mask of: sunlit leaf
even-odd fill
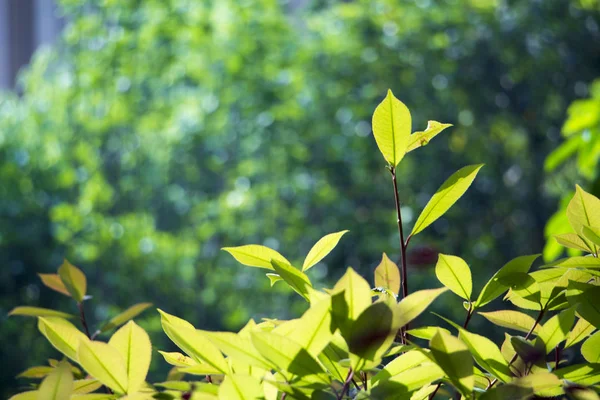
[[[120,352],[125,361],[128,380],[128,394],[136,393],[142,386],[145,381],[151,361],[152,347],[149,337],[145,330],[140,327],[133,321],[130,321],[119,329],[110,339],[108,343]]]
[[[277,261],[276,259],[271,261],[273,268],[280,277],[295,291],[308,301],[309,299],[309,288],[313,288],[309,278],[302,272],[289,264]]]
[[[408,334],[415,337],[426,340],[431,340],[438,330],[442,329],[443,330],[450,334],[450,333],[447,329],[434,326],[424,326],[426,327],[421,327],[408,330],[407,333]]]
[[[494,274],[490,280],[486,284],[479,295],[478,298],[474,305],[476,309],[484,306],[495,299],[507,290],[509,288],[501,282],[510,275],[516,273],[527,273],[535,259],[539,257],[539,253],[535,255],[521,256],[510,261]]]
[[[582,295],[578,296],[576,311],[585,319],[597,328],[600,328],[600,286],[590,285],[593,286],[584,291]]]
[[[234,374],[232,375],[227,375],[223,381],[219,388],[218,396],[219,400],[253,400],[262,398],[264,394],[259,380],[251,376]]]
[[[394,316],[395,317],[394,326],[399,329],[409,323],[417,317],[440,295],[448,290],[447,288],[441,288],[437,289],[428,289],[415,292],[409,295],[397,304]]]
[[[393,166],[397,166],[406,152],[412,127],[411,114],[407,107],[393,95],[392,91],[388,90],[386,97],[377,107],[374,112],[372,122],[373,134],[379,149],[385,160]]]
[[[57,271],[65,287],[74,299],[79,303],[83,301],[86,294],[87,286],[86,278],[83,272],[78,268],[69,263],[66,259]]]
[[[119,351],[110,345],[102,342],[94,341],[85,342],[81,340],[77,355],[79,364],[93,377],[117,393],[123,394],[127,393],[128,382],[126,365],[123,357]]]
[[[568,348],[578,343],[588,337],[596,328],[583,318],[579,318],[577,322],[571,331],[567,335],[565,344],[565,348]]]
[[[469,397],[474,388],[473,359],[466,344],[457,338],[442,331],[438,331],[438,333],[434,336],[430,342],[430,350],[439,367],[444,371],[448,378],[452,383],[465,397]]]
[[[61,362],[42,382],[39,387],[37,399],[42,400],[61,400],[69,398],[73,389],[73,377],[70,365],[66,362]]]
[[[54,367],[48,366],[34,366],[36,367],[31,367],[17,375],[18,378],[42,378],[46,376],[54,370]]]
[[[355,272],[352,268],[348,268],[343,277],[337,282],[332,291],[332,313],[336,323],[342,332],[347,332],[352,324],[366,308],[372,304],[370,287],[367,281]]]
[[[66,356],[75,361],[77,361],[77,354],[79,343],[89,341],[86,335],[65,319],[54,317],[39,317],[38,328],[40,331],[54,347]]]
[[[330,341],[336,329],[332,322],[331,307],[331,301],[329,297],[311,306],[297,322],[295,329],[287,336],[292,340],[299,344],[310,353],[313,357],[317,357]]]
[[[545,373],[533,374],[520,378],[516,379],[507,385],[498,386],[484,393],[479,399],[484,400],[503,400],[507,399],[516,400],[523,400],[530,399],[535,393],[541,396],[548,395],[560,395],[562,383],[557,376],[546,371]]]
[[[565,340],[573,325],[575,320],[575,314],[573,309],[568,309],[554,316],[547,321],[538,332],[538,338],[545,344],[546,353],[548,353],[554,349],[558,344]]]
[[[583,227],[586,226],[600,227],[600,199],[599,199],[583,190],[579,185],[576,185],[576,192],[569,204],[567,208],[567,215],[569,222],[573,229],[578,234],[583,234]],[[590,243],[584,238],[585,243],[596,252],[597,251],[596,246]]]
[[[527,333],[535,325],[535,320],[530,316],[519,311],[507,310],[499,310],[501,311],[485,312],[481,312],[477,313],[496,325],[507,328],[516,330]],[[534,328],[534,333],[538,333],[540,329],[539,325]]]
[[[399,269],[397,265],[391,260],[388,257],[384,252],[383,254],[382,259],[379,265],[376,267],[374,277],[375,287],[382,287],[391,290],[396,296],[399,294],[401,281]]]
[[[315,265],[331,252],[335,247],[343,235],[349,231],[345,230],[343,231],[337,232],[326,235],[318,241],[315,244],[311,249],[305,259],[303,264],[302,271],[306,271]]]
[[[443,285],[464,299],[469,301],[472,291],[472,281],[470,268],[464,260],[459,257],[450,255],[439,254],[438,261],[435,268],[435,272],[438,279]]]
[[[586,243],[586,242],[581,239],[577,234],[573,233],[566,233],[564,234],[553,235],[556,241],[563,246],[574,249],[586,252],[591,252],[591,250]]]
[[[584,225],[582,229],[582,232],[585,238],[591,242],[596,246],[600,246],[600,227],[593,227],[585,225]],[[597,212],[600,213],[600,211]]]
[[[434,381],[444,377],[444,371],[439,367],[432,363],[424,364],[397,374],[381,382],[372,388],[371,392],[374,399],[410,399],[410,394]]]
[[[50,309],[35,307],[24,306],[16,307],[8,313],[8,316],[17,315],[23,316],[42,317],[49,317],[70,318],[74,318],[74,315]]]
[[[596,332],[595,334],[590,337],[582,344],[581,351],[582,356],[590,363],[600,363],[600,332]]]
[[[65,286],[58,274],[42,274],[38,274],[38,275],[44,285],[58,292],[67,296],[71,297],[71,295]]]
[[[454,126],[451,124],[447,124],[429,120],[425,131],[419,131],[415,132],[409,137],[408,144],[406,151],[407,153],[420,147],[427,145],[431,139],[432,139],[444,130],[449,127]]]
[[[545,265],[541,268],[559,267],[570,268],[583,268],[600,269],[600,258],[593,257],[587,256],[574,256],[576,257],[571,257],[560,259],[556,261]]]
[[[532,341],[519,336],[514,336],[509,339],[513,348],[518,355],[525,363],[530,364],[535,364],[544,360],[546,354],[545,349],[544,343],[538,340]]]
[[[275,283],[276,283],[283,280],[278,274],[271,273],[267,273],[266,275],[270,282],[270,286],[273,287]]]
[[[600,363],[587,363],[585,364],[576,364],[561,368],[554,371],[555,375],[561,379],[584,385],[594,385],[600,382]]]
[[[272,366],[253,346],[249,335],[245,337],[241,335],[230,332],[216,332],[202,331],[203,334],[207,336],[209,340],[215,344],[223,353],[230,357],[248,364],[249,365],[260,367],[266,370],[271,370]]]
[[[152,303],[140,303],[134,305],[130,307],[126,310],[114,317],[106,324],[100,329],[101,332],[105,332],[112,329],[117,327],[134,318],[140,314],[148,308],[152,306]]]
[[[183,367],[188,367],[198,365],[198,362],[187,356],[181,353],[177,352],[170,352],[158,351],[164,358],[166,362],[174,366]]]
[[[409,351],[397,357],[387,364],[384,368],[371,378],[371,386],[375,385],[380,381],[386,380],[400,374],[424,363],[431,362],[430,358],[421,351],[412,350],[414,351]]]
[[[411,235],[415,235],[420,232],[444,214],[466,191],[469,188],[483,164],[466,166],[462,168],[449,177],[432,197],[427,204],[419,216],[413,228]]]
[[[38,391],[36,390],[34,391],[28,391],[16,394],[13,396],[8,399],[10,400],[37,400],[38,398]]]
[[[286,264],[290,264],[290,262],[278,252],[265,246],[259,245],[242,245],[244,246],[222,248],[222,250],[226,251],[232,255],[237,261],[244,265],[272,270],[271,260],[275,260]]]
[[[85,394],[93,392],[97,390],[103,386],[98,380],[94,379],[82,379],[80,380],[75,380],[73,383],[73,394]]]

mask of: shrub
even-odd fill
[[[131,320],[151,305],[136,304],[94,332],[87,327],[84,306],[88,281],[81,270],[65,261],[56,274],[39,275],[45,285],[71,298],[77,303],[82,331],[67,320],[75,316],[55,310],[30,307],[16,307],[10,315],[37,316],[39,330],[65,358],[24,371],[23,377],[43,379],[33,390],[16,395],[13,399],[111,399],[115,398],[152,399],[425,399],[440,395],[461,396],[466,399],[520,399],[547,397],[598,399],[596,384],[600,383],[600,333],[593,333],[600,324],[599,300],[600,200],[578,187],[567,209],[567,217],[574,232],[556,236],[559,244],[588,254],[565,258],[529,272],[538,255],[521,256],[505,264],[474,297],[470,266],[458,256],[440,254],[434,271],[442,286],[410,293],[405,254],[411,239],[444,214],[467,191],[482,165],[466,166],[450,176],[430,199],[408,235],[404,235],[396,175],[398,164],[408,152],[425,145],[449,125],[430,120],[426,131],[411,133],[411,113],[390,91],[373,113],[373,132],[378,146],[388,164],[395,195],[401,257],[400,268],[384,254],[371,284],[350,267],[331,290],[314,288],[307,271],[332,251],[347,230],[329,234],[313,245],[300,270],[275,250],[257,244],[223,248],[245,266],[265,269],[272,284],[286,284],[310,305],[301,317],[286,321],[266,319],[258,323],[251,319],[238,333],[198,330],[189,322],[159,309],[163,331],[183,352],[159,352],[173,368],[163,383],[147,384],[146,380],[153,349],[147,332]],[[461,325],[438,314],[440,326],[418,326],[413,321],[440,296],[450,296],[450,292],[464,299],[465,319]],[[507,331],[501,347],[485,336],[468,331],[470,320],[477,315]],[[483,309],[506,292],[504,300],[526,311]],[[564,358],[565,351],[582,342],[579,353],[587,363],[575,363],[579,356]],[[117,328],[107,343],[97,340],[100,334]],[[183,380],[187,376],[199,376],[201,380]]]

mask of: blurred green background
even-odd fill
[[[595,0],[350,0],[346,1],[272,0],[62,0],[60,11],[67,23],[57,44],[37,51],[30,65],[21,72],[17,91],[0,94],[0,360],[0,396],[4,398],[30,383],[14,377],[25,368],[58,355],[38,332],[34,320],[5,316],[16,305],[34,305],[76,312],[69,299],[42,286],[36,274],[54,272],[65,257],[86,272],[91,300],[85,306],[94,327],[133,303],[147,301],[207,329],[237,329],[249,318],[294,316],[305,306],[281,284],[271,289],[263,271],[240,266],[220,247],[256,243],[277,249],[292,261],[302,260],[314,242],[326,233],[350,229],[336,250],[309,273],[323,287],[351,265],[369,279],[383,252],[396,260],[399,256],[391,180],[370,132],[370,115],[389,87],[413,111],[413,130],[423,130],[429,119],[455,124],[426,147],[409,154],[398,167],[405,225],[410,227],[434,190],[455,170],[467,164],[486,163],[470,191],[448,214],[410,244],[411,289],[438,286],[432,268],[438,252],[460,255],[473,267],[476,293],[484,280],[513,256],[544,252],[546,259],[558,257],[562,251],[544,237],[570,230],[559,211],[578,183],[600,196],[600,83],[592,84],[600,74],[600,6]],[[150,331],[155,348],[170,349],[155,310],[148,310],[137,321]],[[448,299],[436,307],[448,316],[464,313],[459,299]],[[165,364],[155,353],[151,381],[164,380]],[[473,320],[475,329],[490,329],[483,321]]]

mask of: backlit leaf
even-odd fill
[[[415,235],[420,232],[444,214],[466,191],[469,188],[483,164],[466,166],[462,168],[449,177],[432,197],[427,204],[419,216],[413,228],[411,235]]]
[[[443,285],[464,299],[469,301],[472,291],[472,283],[471,272],[466,262],[459,257],[450,255],[439,254],[438,261],[435,268],[435,272],[438,279]]]
[[[465,343],[457,338],[442,331],[438,331],[438,333],[434,336],[430,342],[430,350],[433,357],[452,383],[464,396],[468,398],[473,390],[474,385],[473,364],[473,359]]]
[[[265,395],[264,394],[259,380],[251,376],[234,374],[235,375],[227,375],[219,387],[218,396],[219,400],[253,400],[261,398]]]
[[[478,298],[474,305],[476,309],[484,306],[495,299],[507,290],[509,287],[501,282],[510,275],[516,273],[527,273],[529,270],[532,264],[539,255],[540,254],[535,255],[521,256],[514,259],[505,264],[500,270],[498,270],[486,284],[479,295]]]
[[[126,310],[114,317],[106,324],[99,331],[104,332],[110,330],[119,326],[134,318],[140,314],[148,308],[152,306],[152,303],[140,303],[130,307]]]
[[[275,260],[286,264],[290,264],[290,262],[278,252],[265,246],[259,245],[242,245],[244,246],[222,248],[222,250],[226,251],[232,255],[237,261],[244,265],[272,270],[271,260]]]
[[[406,325],[417,317],[440,295],[448,290],[447,288],[441,288],[437,289],[428,289],[415,292],[409,295],[397,304],[394,316],[395,320],[393,325],[398,329]]]
[[[407,107],[393,95],[392,91],[388,90],[386,97],[377,107],[374,112],[372,122],[373,134],[379,149],[387,162],[393,166],[397,166],[406,152],[412,127],[411,114]]]
[[[384,368],[371,378],[371,386],[375,385],[380,381],[386,380],[391,378],[424,363],[431,362],[430,358],[421,351],[412,350],[414,351],[409,351],[397,357],[387,364]]]
[[[55,317],[39,317],[38,324],[38,328],[40,331],[54,347],[66,356],[75,361],[77,361],[77,353],[80,342],[87,342],[88,340],[87,336],[68,321],[64,319]]]
[[[447,124],[429,120],[425,131],[418,131],[410,135],[406,152],[409,152],[423,146],[426,146],[429,142],[432,139],[445,129],[452,126],[452,124]]]
[[[311,306],[297,322],[295,329],[287,336],[292,340],[304,347],[313,357],[317,357],[330,341],[336,329],[332,322],[331,307],[331,300],[329,297]]]
[[[136,393],[141,388],[144,383],[150,366],[152,350],[150,339],[145,330],[140,327],[133,321],[130,321],[119,329],[109,340],[109,344],[119,351],[119,352],[124,359],[129,383],[128,388],[128,394]]]
[[[345,230],[343,231],[337,232],[326,235],[318,241],[315,244],[311,249],[305,259],[303,264],[302,271],[305,271],[315,265],[331,252],[336,246],[343,235],[349,231]]]
[[[70,365],[66,362],[61,362],[42,382],[39,386],[37,400],[61,400],[70,398],[73,388],[73,377]]]
[[[439,367],[432,363],[418,366],[395,375],[388,379],[382,381],[371,390],[374,399],[396,399],[407,400],[411,398],[410,394],[435,381],[445,376],[444,371]]]
[[[566,348],[570,347],[578,343],[583,340],[591,334],[596,328],[583,318],[579,318],[573,329],[569,332],[566,338],[565,347]]]
[[[58,292],[67,296],[71,297],[71,295],[65,286],[58,274],[42,274],[38,274],[38,275],[44,285]]]
[[[450,333],[447,329],[434,326],[424,326],[426,327],[421,327],[408,330],[407,333],[412,336],[422,339],[427,340],[431,340],[440,328],[445,331],[450,334]]]
[[[93,392],[99,389],[102,385],[98,380],[94,379],[83,379],[79,380],[75,380],[73,383],[73,394],[85,394]]]
[[[585,319],[597,328],[600,328],[600,286],[591,285],[592,287],[584,291],[582,295],[578,297],[578,302],[576,306],[576,311]]]
[[[582,356],[590,363],[600,363],[600,330],[590,337],[582,344],[581,351]]]
[[[530,316],[519,311],[507,310],[499,310],[501,311],[485,312],[481,312],[477,313],[496,325],[511,329],[517,330],[523,332],[528,333],[531,328],[535,324],[535,320]],[[539,325],[534,329],[534,333],[538,333],[540,329]]]
[[[587,363],[585,364],[577,364],[564,367],[553,372],[561,379],[569,380],[568,381],[584,385],[593,385],[600,382],[600,363]]]
[[[583,234],[583,228],[585,225],[589,226],[600,227],[600,199],[599,199],[583,190],[579,185],[576,185],[576,192],[567,207],[567,217],[572,228],[578,234]],[[591,247],[596,253],[596,248],[593,244],[589,243],[584,239],[590,248]]]
[[[564,234],[554,235],[555,240],[560,244],[565,247],[566,247],[586,252],[591,252],[591,250],[588,246],[577,234],[573,233],[566,233]]]
[[[370,287],[367,281],[355,272],[352,268],[348,268],[343,277],[337,282],[332,291],[332,312],[336,323],[342,332],[347,332],[352,322],[356,320],[363,311],[372,304]]]
[[[568,309],[554,316],[548,320],[538,332],[538,337],[545,345],[546,354],[553,350],[555,347],[565,339],[573,326],[575,319],[575,314],[573,309]]]
[[[574,256],[576,257],[571,257],[560,259],[556,261],[545,265],[541,268],[559,267],[570,268],[583,268],[600,269],[600,258],[593,257],[589,256]]]
[[[266,370],[271,370],[272,366],[253,346],[249,335],[245,337],[241,335],[230,332],[216,332],[202,331],[209,339],[212,342],[224,353],[230,357],[248,364],[249,365],[260,367]]]
[[[117,349],[110,345],[102,342],[94,341],[85,342],[81,341],[77,355],[79,364],[93,377],[117,393],[123,394],[127,393],[128,382],[126,365],[123,357]]]
[[[74,315],[50,309],[35,307],[24,306],[16,307],[8,313],[8,316],[17,315],[23,316],[44,317],[74,318]]]
[[[379,265],[376,267],[374,277],[375,287],[382,287],[391,290],[396,296],[399,294],[401,281],[399,269],[397,265],[391,260],[388,257],[384,252],[383,254],[382,259]]]
[[[275,271],[290,287],[308,301],[309,299],[309,292],[312,285],[309,278],[302,272],[289,264],[277,261],[278,260],[271,260],[272,266]]]
[[[54,367],[48,366],[34,366],[36,367],[31,367],[17,375],[18,378],[42,378],[46,376],[54,370]]]
[[[174,366],[183,367],[188,367],[198,365],[198,362],[187,356],[181,353],[177,352],[170,352],[158,351],[164,358],[166,362]]]
[[[86,278],[83,272],[78,268],[69,263],[66,259],[58,269],[58,273],[65,287],[71,295],[78,303],[82,302],[86,294],[87,286]]]
[[[600,246],[600,227],[593,227],[585,225],[584,225],[582,229],[582,232],[585,238],[591,242],[596,246]]]

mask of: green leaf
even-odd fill
[[[125,361],[128,381],[128,394],[136,393],[140,389],[144,383],[150,366],[152,351],[152,346],[148,335],[145,330],[140,327],[133,321],[130,321],[117,331],[110,339],[108,344],[117,349]]]
[[[376,385],[381,381],[387,380],[393,377],[420,365],[431,361],[429,357],[421,351],[413,350],[405,353],[397,357],[387,364],[384,368],[371,378],[371,385],[372,387]]]
[[[578,297],[578,302],[576,306],[576,310],[580,316],[589,322],[597,328],[600,328],[600,286],[594,286],[584,291],[582,295]]]
[[[148,308],[152,306],[152,303],[140,303],[130,307],[126,310],[114,317],[106,324],[100,329],[101,332],[105,332],[121,325],[134,318],[140,314]]]
[[[248,365],[260,367],[266,370],[271,370],[272,366],[253,346],[249,336],[245,337],[231,332],[216,332],[202,331],[202,333],[208,337],[211,342],[215,344],[221,351],[231,358],[247,363]]]
[[[597,246],[600,246],[600,228],[598,227],[593,227],[585,225],[584,225],[582,229],[582,232],[585,238]],[[597,212],[600,213],[600,211]]]
[[[428,144],[430,140],[447,128],[453,126],[452,124],[447,124],[429,120],[425,131],[418,131],[413,133],[409,138],[409,142],[406,151],[406,153]]]
[[[508,285],[501,283],[510,275],[516,273],[527,273],[535,259],[539,257],[539,253],[535,255],[521,256],[510,261],[494,274],[490,280],[486,283],[474,305],[476,309],[482,307],[494,300],[508,289]]]
[[[268,278],[270,282],[270,286],[273,287],[276,282],[284,280],[278,275],[273,273],[267,273],[266,275]]]
[[[525,363],[530,364],[536,364],[543,361],[546,355],[545,348],[543,342],[537,340],[532,342],[528,340],[523,337],[518,336],[514,336],[510,338],[510,342],[513,348],[518,355]]]
[[[578,343],[588,337],[596,328],[583,318],[579,318],[573,329],[569,332],[566,338],[565,349],[570,347]]]
[[[589,226],[600,227],[600,199],[599,199],[583,190],[579,185],[576,185],[576,192],[574,196],[567,206],[567,217],[571,226],[577,234],[583,234],[583,228],[585,225]],[[587,242],[585,238],[586,244],[596,252],[597,250],[594,245]]]
[[[229,367],[223,356],[217,347],[203,334],[192,327],[189,323],[185,324],[172,318],[173,317],[161,311],[161,324],[166,335],[182,350],[192,358],[199,362],[203,362],[214,368],[224,374],[229,373]]]
[[[38,324],[38,328],[40,331],[56,349],[66,356],[75,361],[77,361],[77,353],[80,342],[87,342],[88,340],[87,336],[76,328],[75,326],[68,321],[64,319],[56,317],[39,317]]]
[[[532,398],[534,394],[542,396],[549,394],[551,398],[554,395],[560,395],[562,392],[561,388],[562,383],[555,375],[548,372],[532,374],[521,378],[516,379],[509,384],[500,386],[493,388],[482,395],[479,399],[484,400],[503,400],[507,399],[514,400],[524,400]]]
[[[73,394],[85,394],[93,392],[99,389],[103,385],[95,379],[82,379],[80,380],[75,380],[73,383]]]
[[[31,367],[17,375],[17,378],[31,378],[35,379],[42,378],[46,376],[54,370],[54,367],[48,366],[34,366],[36,367]]]
[[[438,279],[443,285],[459,296],[468,301],[470,301],[470,297],[472,292],[472,283],[471,272],[466,262],[458,256],[446,255],[440,253],[438,259],[435,269],[435,272]]]
[[[44,317],[74,318],[74,315],[50,309],[36,307],[22,306],[16,307],[8,313],[8,316],[17,315],[21,316]]]
[[[535,309],[540,310],[542,305],[541,300],[541,288],[537,281],[529,274],[518,272],[500,279],[501,283],[510,288],[510,297],[512,298],[516,296],[528,301],[539,305],[541,307]]]
[[[309,278],[303,273],[289,264],[283,263],[276,260],[271,260],[272,266],[279,276],[295,291],[308,301],[309,301],[310,289],[312,285]]]
[[[557,377],[572,382],[584,385],[594,385],[600,382],[600,364],[595,364],[587,363],[585,364],[577,364],[564,367],[554,371]]]
[[[219,400],[253,400],[263,398],[264,394],[259,380],[251,376],[234,374],[236,375],[227,375],[219,387],[218,396]]]
[[[485,312],[477,312],[482,316],[494,324],[503,327],[516,330],[527,333],[535,323],[535,320],[530,316],[519,311],[507,310],[499,310],[501,311]],[[538,333],[540,329],[539,325],[534,329],[534,333]]]
[[[600,363],[600,330],[587,339],[583,344],[581,348],[581,354],[588,362],[593,363]]]
[[[313,357],[317,357],[325,347],[329,344],[336,329],[332,322],[331,307],[331,300],[329,297],[311,306],[297,322],[294,330],[287,336],[292,340],[299,344],[310,353]]]
[[[371,393],[374,399],[392,399],[407,400],[411,398],[410,394],[418,390],[436,380],[445,376],[444,371],[436,365],[432,363],[427,363],[402,372],[390,378],[380,382],[379,384],[372,388]]]
[[[318,241],[315,244],[311,249],[305,259],[303,264],[302,271],[306,271],[319,262],[333,250],[336,246],[343,235],[349,231],[345,230],[343,231],[337,232],[326,235]]]
[[[374,277],[375,286],[384,288],[390,290],[397,296],[398,296],[400,289],[401,281],[399,269],[397,265],[391,260],[388,257],[384,252],[380,264],[376,267]]]
[[[408,324],[417,317],[440,295],[448,290],[447,288],[440,288],[438,289],[428,289],[415,292],[409,295],[397,304],[394,316],[395,320],[394,325],[395,328],[399,329]]]
[[[600,258],[593,257],[587,256],[574,256],[576,257],[571,257],[560,259],[556,261],[545,265],[541,268],[559,267],[566,268],[581,268],[600,269]]]
[[[445,373],[454,386],[466,397],[468,398],[473,390],[475,380],[473,372],[474,368],[473,359],[465,343],[457,338],[442,331],[438,331],[438,333],[434,336],[430,342],[430,348],[431,354],[436,361],[438,365]]]
[[[538,337],[545,345],[546,354],[553,350],[558,344],[565,340],[573,325],[575,320],[575,313],[573,309],[568,309],[549,319],[538,332]]]
[[[465,193],[472,183],[483,164],[465,166],[449,177],[432,197],[427,204],[419,216],[412,230],[411,237],[420,232],[439,218]]]
[[[42,400],[61,400],[69,398],[73,389],[73,377],[69,363],[65,361],[59,364],[42,382],[39,387],[37,399]]]
[[[412,127],[411,114],[407,107],[393,95],[392,91],[388,90],[386,98],[377,106],[374,112],[372,122],[373,134],[379,149],[387,162],[393,166],[397,166],[406,152]]]
[[[316,375],[325,383],[329,382],[320,364],[299,344],[286,337],[270,332],[250,332],[251,339],[254,346],[263,357],[275,365],[282,371],[301,377],[309,375]]]
[[[592,251],[588,246],[585,241],[582,240],[577,234],[573,233],[566,233],[564,234],[554,235],[555,240],[560,244],[565,247],[583,251],[588,253]]]
[[[337,282],[332,291],[332,312],[335,322],[342,332],[348,332],[351,325],[367,307],[371,306],[371,291],[368,282],[355,272],[352,268],[348,268],[343,277]]]
[[[177,352],[170,352],[158,351],[164,358],[166,362],[173,366],[182,367],[187,367],[194,366],[198,365],[198,362],[187,356],[181,353]]]
[[[56,291],[69,297],[71,297],[71,295],[65,286],[58,274],[38,274],[43,284],[48,287]]]
[[[272,270],[271,260],[275,260],[285,264],[290,264],[290,262],[278,252],[265,246],[259,245],[246,245],[242,246],[221,248],[226,251],[232,255],[237,261],[244,265]]]
[[[77,355],[79,364],[93,377],[117,393],[122,394],[127,393],[128,382],[126,365],[123,357],[117,349],[110,345],[102,342],[94,341],[85,342],[81,341]]]
[[[28,391],[16,394],[8,399],[11,400],[37,400],[38,398],[38,392],[37,390],[35,391]]]
[[[450,332],[446,329],[435,326],[424,326],[426,327],[421,327],[408,330],[407,333],[412,336],[422,339],[427,340],[431,340],[438,330],[442,329],[443,330],[450,334]]]
[[[68,262],[66,259],[58,269],[58,273],[65,287],[74,299],[80,304],[84,299],[86,294],[87,284],[86,278],[82,271]]]

